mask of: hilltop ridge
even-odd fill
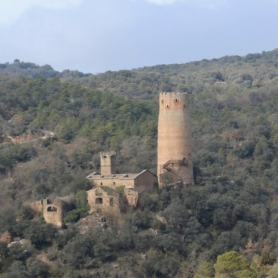
[[[47,78],[59,77],[62,81],[67,81],[89,88],[97,89],[102,91],[137,99],[146,99],[155,98],[159,91],[172,91],[177,90],[190,93],[199,92],[214,84],[218,84],[235,85],[241,87],[260,87],[267,83],[272,82],[277,75],[278,65],[278,49],[266,52],[251,54],[244,56],[226,56],[216,59],[197,61],[179,64],[159,65],[129,70],[109,71],[102,73],[94,74],[77,71],[65,70],[61,72],[55,71],[50,65],[39,66],[29,62],[21,62],[17,59],[12,63],[0,64],[0,75],[9,76],[22,76],[32,78],[39,76]]]

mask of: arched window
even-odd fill
[[[177,103],[180,101],[177,99],[175,99],[174,102]]]
[[[57,212],[57,207],[53,206],[49,206],[47,209],[48,212]]]
[[[110,198],[110,206],[113,206],[114,204],[114,199],[112,198]]]

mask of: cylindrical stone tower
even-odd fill
[[[192,157],[192,149],[191,136],[188,94],[186,93],[165,93],[161,92],[159,98],[159,108],[158,131],[157,167],[158,182],[160,186],[171,183],[180,182],[194,184]]]

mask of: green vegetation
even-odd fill
[[[66,216],[63,220],[64,223],[76,222],[80,219],[87,216],[89,208],[87,198],[87,194],[85,190],[81,190],[77,192],[75,196],[76,198],[76,209],[69,211]]]
[[[278,237],[277,225],[278,213],[278,158],[278,101],[277,50],[260,54],[250,54],[244,57],[233,56],[178,65],[164,65],[133,70],[90,75],[67,71],[58,73],[47,67],[48,73],[42,73],[42,67],[17,61],[12,64],[0,65],[0,217],[0,235],[8,230],[12,237],[19,237],[29,240],[29,245],[24,248],[17,244],[12,249],[0,241],[0,267],[1,277],[63,277],[257,277],[277,277]],[[138,172],[146,168],[156,172],[157,94],[161,89],[186,91],[190,92],[194,160],[195,186],[186,188],[170,187],[155,190],[152,194],[140,197],[139,207],[135,210],[129,208],[120,220],[109,218],[105,226],[89,226],[85,232],[77,221],[87,213],[85,191],[92,186],[85,178],[89,173],[99,170],[98,151],[113,150],[117,151],[117,171],[122,172]],[[66,222],[73,222],[60,231],[48,224],[42,223],[24,207],[25,202],[56,196],[63,196],[76,193],[77,209],[67,215]],[[30,133],[37,140],[19,145],[12,144],[8,136],[15,137]],[[54,132],[56,136],[39,140],[48,131]],[[45,256],[48,260],[40,260],[41,256]]]

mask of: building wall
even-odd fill
[[[153,190],[154,183],[157,182],[157,178],[155,175],[148,171],[144,171],[144,172],[136,177],[134,182],[135,182],[134,188],[140,193],[144,192],[147,193],[151,193]],[[126,188],[128,187],[127,185]]]
[[[117,187],[122,186],[133,188],[134,188],[134,180],[130,179],[126,179],[108,178],[100,178],[98,179],[94,179],[93,182],[95,186],[107,186],[114,189]]]
[[[100,188],[94,188],[86,192],[87,193],[88,203],[90,207],[89,213],[95,212],[102,213],[108,213],[111,215],[119,216],[120,214],[120,203],[119,194],[113,193],[115,194],[109,194],[104,190]]]
[[[135,190],[131,188],[125,188],[124,191],[124,195],[126,199],[127,204],[130,206],[136,207],[138,203],[139,195],[138,191]]]
[[[160,93],[159,100],[158,138],[157,161],[157,172],[159,185],[163,185],[162,180],[162,174],[166,172],[165,165],[170,161],[177,163],[178,167],[174,171],[178,173],[184,183],[185,182],[194,183],[193,175],[192,152],[191,134],[189,112],[188,104],[189,106],[188,95],[185,93]],[[185,161],[184,165],[182,165],[177,161]],[[174,163],[166,165],[170,168]]]
[[[60,227],[62,226],[63,216],[63,208],[61,203],[59,202],[53,202],[53,204],[49,204],[47,200],[45,200],[47,199],[43,200],[43,215],[46,223],[50,223]]]

